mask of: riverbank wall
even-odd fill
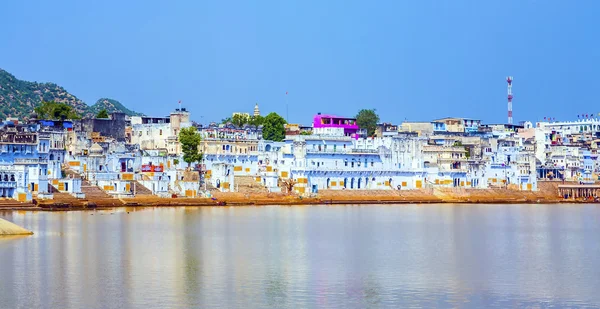
[[[592,201],[580,199],[565,199],[558,196],[558,188],[559,182],[540,182],[538,185],[539,191],[524,191],[507,188],[485,189],[445,188],[435,188],[411,190],[323,190],[314,196],[304,197],[279,193],[227,193],[215,192],[212,198],[162,198],[154,196],[140,196],[132,198],[108,199],[93,201],[71,199],[65,200],[59,199],[34,201],[34,203],[20,203],[12,201],[7,204],[0,202],[0,209],[45,210],[69,210],[126,207],[152,207],[201,206],[213,206],[224,205],[231,206],[254,205],[258,206],[267,205],[306,205],[339,204],[418,204],[441,203],[461,203],[510,204],[525,204],[580,203],[586,203]]]

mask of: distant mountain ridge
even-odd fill
[[[118,101],[107,98],[101,98],[94,104],[89,106],[80,99],[66,91],[63,87],[51,82],[42,83],[19,80],[15,76],[0,68],[0,119],[3,120],[7,117],[15,117],[22,119],[28,117],[36,106],[40,105],[42,101],[52,101],[64,103],[71,106],[83,117],[94,117],[100,110],[105,109],[110,113],[115,112],[122,112],[130,116],[143,115],[143,114],[130,110]]]

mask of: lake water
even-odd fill
[[[0,238],[0,308],[366,308],[431,308],[600,307],[600,205],[418,205],[385,206],[226,207],[121,209],[112,211],[97,211],[54,213],[44,212],[0,212],[0,216],[34,231],[34,236]]]

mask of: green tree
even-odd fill
[[[183,154],[183,160],[187,163],[189,168],[193,162],[201,162],[203,159],[203,154],[199,150],[199,146],[201,141],[201,137],[194,126],[191,127],[180,129],[179,137],[179,141],[181,144]]]
[[[252,125],[257,126],[263,125],[265,117],[258,115],[256,116],[251,116],[250,119],[249,123]]]
[[[250,119],[250,117],[246,114],[239,114],[240,113],[233,115],[233,117],[231,119],[232,124],[233,124],[238,127],[241,127],[246,124],[249,123]]]
[[[230,117],[228,117],[221,120],[222,125],[223,124],[232,123],[232,118]]]
[[[285,125],[287,122],[281,116],[276,113],[272,112],[265,117],[264,118],[262,133],[263,139],[267,140],[276,141],[283,141],[285,137]]]
[[[62,119],[77,119],[81,118],[79,114],[73,109],[73,107],[64,103],[59,103],[52,101],[44,101],[38,106],[33,110],[38,114],[38,118],[43,119],[53,119],[57,120]]]
[[[105,118],[109,118],[109,117],[108,113],[106,109],[102,109],[96,116],[96,118],[100,118],[104,119]]]
[[[356,116],[358,126],[363,129],[366,129],[368,136],[373,136],[377,127],[377,124],[380,120],[377,114],[375,109],[361,109]]]

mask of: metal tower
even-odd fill
[[[508,86],[507,87],[508,97],[507,95],[508,101],[508,124],[512,124],[513,123],[512,106],[512,101],[513,97],[512,92],[512,83],[513,79],[512,76],[508,76],[507,79]]]

